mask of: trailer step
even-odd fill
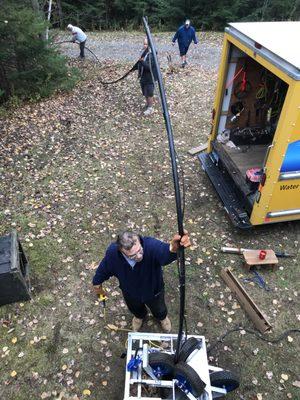
[[[248,229],[252,227],[252,225],[250,221],[247,213],[241,201],[235,192],[233,183],[230,179],[225,173],[221,171],[213,161],[209,153],[202,153],[198,155],[198,157],[201,163],[203,169],[206,173],[214,186],[218,194],[224,205],[224,207],[234,225],[242,229]]]

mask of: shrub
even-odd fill
[[[59,54],[55,48],[51,48],[43,38],[46,27],[46,23],[32,10],[12,1],[1,6],[0,15],[0,102],[2,103],[14,96],[23,99],[36,98],[48,96],[58,89],[64,90],[69,89],[73,86],[76,80],[76,74],[74,70],[70,70],[66,63],[66,59]]]

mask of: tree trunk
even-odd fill
[[[50,24],[50,21],[52,9],[52,0],[49,0],[48,9],[47,16],[47,20],[48,24]],[[49,25],[48,25],[47,25],[45,37],[47,41],[49,37]]]
[[[295,0],[295,2],[289,16],[289,20],[292,20],[294,16],[294,14],[296,11],[299,5],[300,1],[300,0]],[[298,15],[297,18],[299,17]]]
[[[264,21],[265,13],[268,6],[269,0],[264,0],[264,1],[261,11],[261,21]]]
[[[7,78],[6,71],[5,67],[1,64],[0,65],[0,87],[4,92],[4,93],[0,98],[0,104],[2,99],[3,100],[5,101],[8,100],[12,93],[11,89],[10,84]]]
[[[31,0],[32,7],[33,9],[36,13],[36,14],[40,15],[40,8],[39,1],[37,0]]]
[[[61,0],[57,0],[56,3],[57,3],[58,13],[59,23],[59,27],[62,28],[63,26],[63,13],[62,9]]]

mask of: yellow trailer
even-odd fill
[[[300,219],[300,53],[299,48],[300,22],[254,22],[252,23],[232,23],[226,28],[216,94],[212,118],[212,128],[209,137],[207,152],[199,155],[201,163],[219,195],[233,223],[241,228],[248,228],[252,226]]]

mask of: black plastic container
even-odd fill
[[[30,292],[29,275],[29,264],[20,242],[18,238],[17,234],[14,230],[10,235],[0,237],[0,306],[3,305],[20,301],[31,300]]]

